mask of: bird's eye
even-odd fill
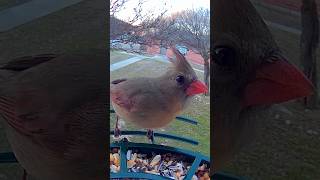
[[[176,82],[181,85],[182,84],[184,83],[185,79],[183,75],[178,75],[176,78]]]
[[[230,67],[234,66],[236,62],[236,53],[234,49],[229,47],[219,46],[221,47],[217,47],[214,49],[215,57],[214,62],[219,65],[221,66],[225,66]]]

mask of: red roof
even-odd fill
[[[194,51],[190,50],[186,53],[188,54],[185,56],[187,60],[189,60],[193,62],[194,63],[198,64],[202,64],[202,65],[204,64],[204,60],[201,56],[201,55],[195,53]],[[154,45],[150,47],[149,45],[147,48],[147,53],[150,54],[160,54],[160,47],[156,45]],[[173,53],[170,49],[168,50],[167,51],[166,55],[171,58],[173,57]]]

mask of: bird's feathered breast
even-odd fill
[[[150,109],[158,107],[160,105],[159,109],[165,110],[170,106],[166,107],[165,105],[167,101],[168,93],[168,88],[167,91],[162,91],[163,87],[159,84],[159,81],[157,81],[153,78],[133,78],[116,84],[111,84],[110,91],[111,98],[113,102],[131,112],[136,111],[141,111],[145,109]],[[153,106],[153,104],[157,104],[157,106]]]

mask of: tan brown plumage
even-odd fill
[[[254,140],[260,131],[260,127],[267,123],[267,119],[263,116],[259,116],[260,112],[264,113],[268,111],[265,107],[293,99],[308,96],[313,93],[313,87],[306,77],[284,57],[281,52],[266,25],[249,0],[213,0],[213,42],[214,55],[213,64],[213,115],[214,119],[212,124],[213,128],[213,142],[211,151],[211,155],[214,160],[213,165],[215,170],[220,170],[244,147]]]
[[[207,88],[203,83],[199,81],[194,71],[183,55],[178,50],[173,49],[177,59],[172,59],[173,65],[174,66],[161,76],[156,78],[142,77],[139,78],[123,79],[113,81],[110,86],[110,94],[113,106],[117,114],[126,120],[134,123],[139,127],[152,129],[163,127],[170,123],[175,117],[179,113],[184,109],[188,101],[194,95],[206,92]]]
[[[0,112],[5,121],[6,130],[7,136],[13,151],[22,167],[32,176],[40,180],[78,180],[105,179],[107,167],[106,157],[107,147],[107,94],[106,96],[107,88],[106,80],[107,72],[107,57],[105,51],[95,50],[88,52],[58,55],[52,54],[25,57],[16,59],[1,67],[0,75],[7,78],[0,83]]]

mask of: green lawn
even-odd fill
[[[156,131],[179,135],[192,138],[200,142],[198,146],[199,147],[175,141],[160,139],[156,139],[156,143],[163,143],[169,146],[186,148],[190,150],[192,149],[205,155],[209,156],[210,148],[210,107],[209,98],[202,95],[196,97],[195,98],[188,108],[184,111],[182,115],[190,117],[195,119],[200,123],[197,125],[187,124],[176,120],[172,122],[169,126],[162,129]],[[119,78],[142,77],[155,77],[160,75],[166,72],[166,70],[170,64],[168,63],[160,62],[153,59],[146,59],[127,66],[121,69],[111,72],[110,76],[111,80]],[[132,137],[131,140],[137,142],[147,142],[147,137]],[[136,129],[140,129],[131,124],[126,122],[125,129],[129,129],[131,130]],[[114,126],[115,120],[115,115],[110,115],[111,119],[111,125],[110,123],[111,130]],[[203,74],[197,72],[199,78],[203,79]],[[113,56],[111,53],[111,58]]]
[[[279,180],[312,180],[320,178],[320,174],[319,170],[320,166],[320,154],[319,150],[320,146],[320,138],[319,134],[311,134],[307,131],[313,130],[319,133],[320,125],[319,120],[320,114],[319,110],[305,112],[303,107],[301,105],[294,103],[289,103],[280,106],[287,108],[293,115],[275,110],[274,116],[268,118],[269,122],[261,133],[257,138],[257,141],[247,148],[242,151],[234,161],[230,164],[226,170],[238,175],[248,176],[253,179],[266,180],[270,179]],[[277,113],[279,118],[275,118]]]
[[[112,55],[110,55],[110,65],[121,61],[124,60],[128,59],[134,56],[121,51],[111,50],[113,51],[110,51]]]

